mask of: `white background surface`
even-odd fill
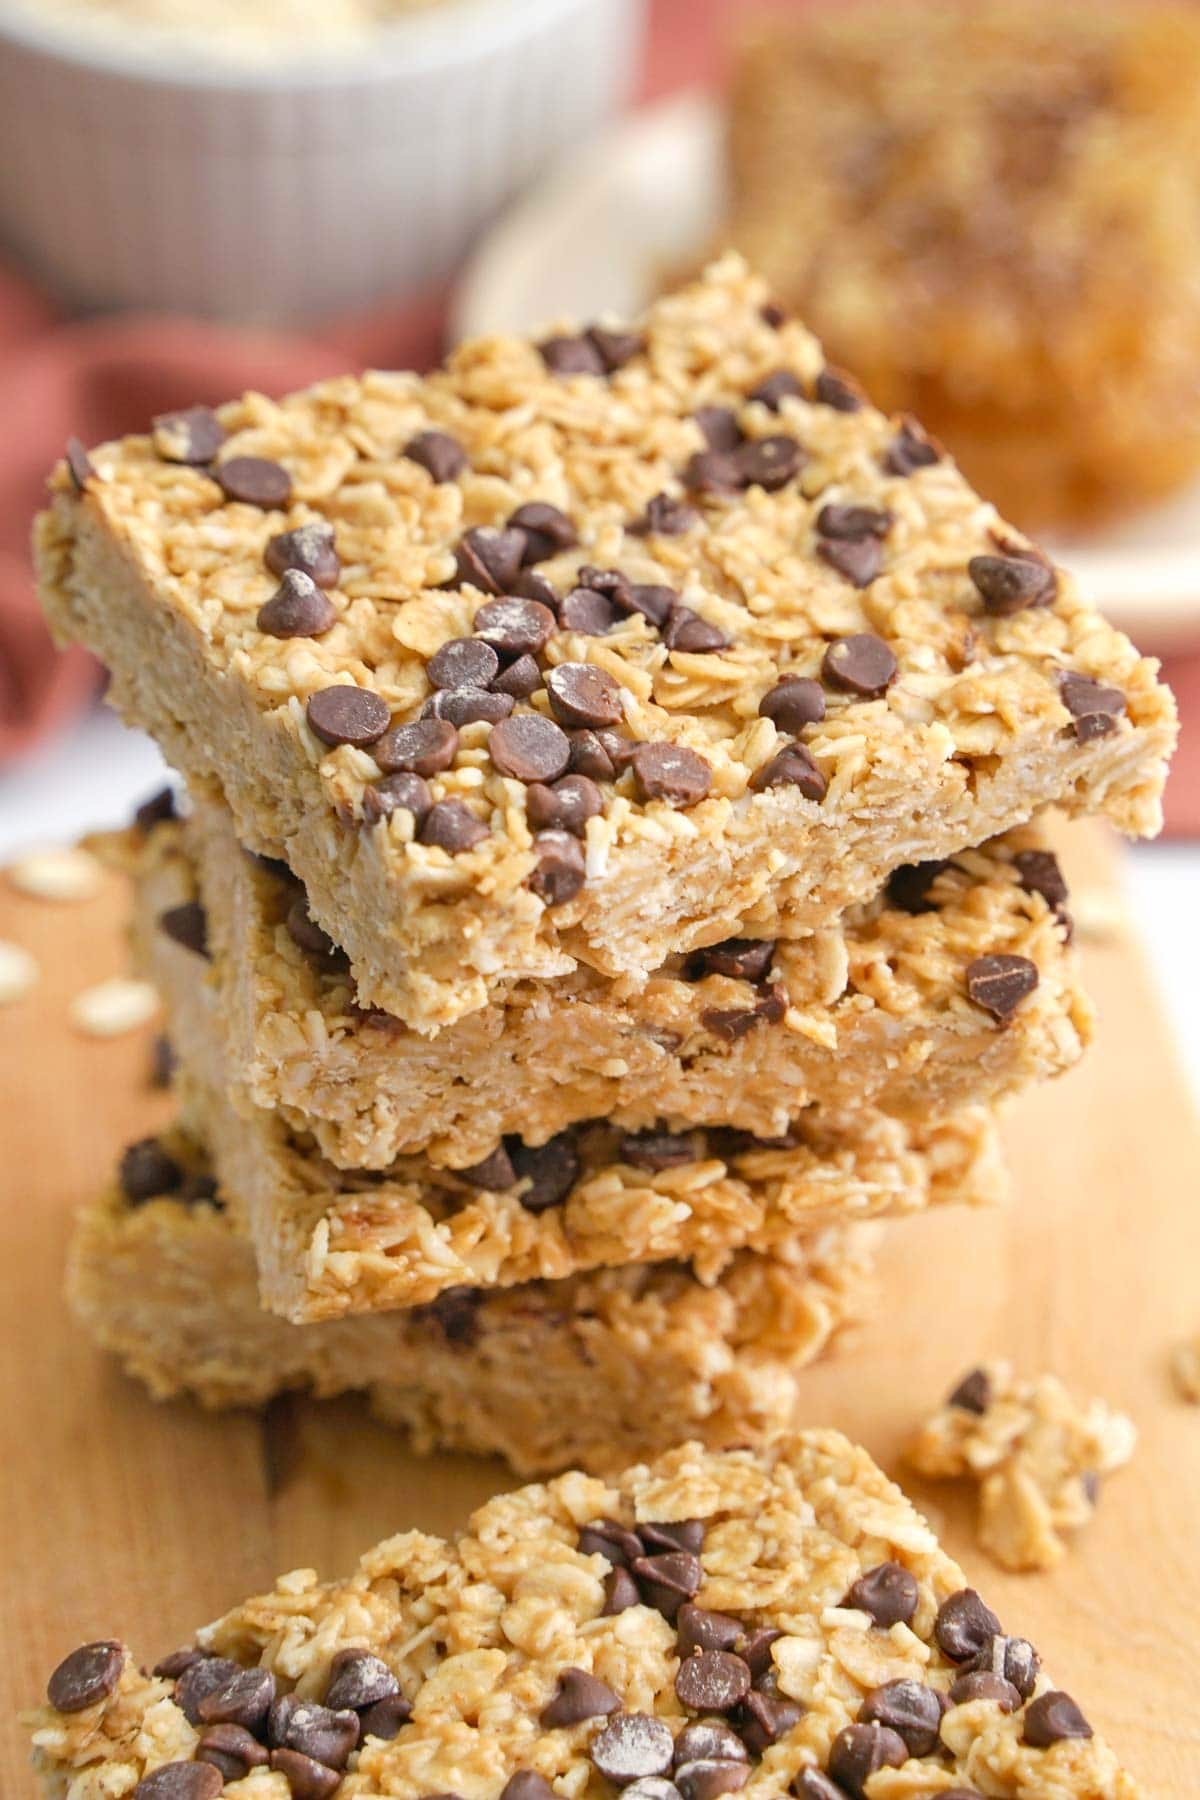
[[[102,706],[66,734],[0,776],[0,863],[26,848],[68,841],[86,829],[123,824],[136,804],[163,785],[169,774],[154,744],[146,736],[126,729]],[[1195,1097],[1200,1097],[1200,846],[1155,844],[1133,847],[1125,857],[1130,906],[1135,923],[1149,950],[1178,1042],[1186,1059]]]

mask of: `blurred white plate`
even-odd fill
[[[489,233],[465,270],[453,320],[456,335],[531,330],[565,316],[584,318],[609,310],[625,316],[641,311],[670,269],[694,256],[713,237],[723,210],[722,125],[719,105],[708,95],[687,94],[647,109],[558,163]],[[1200,643],[1200,488],[1199,483],[1167,503],[1140,513],[1099,534],[1047,546],[1076,572],[1084,589],[1111,617],[1152,651]]]

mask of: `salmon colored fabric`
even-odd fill
[[[309,336],[275,335],[171,318],[67,318],[16,273],[0,269],[0,762],[7,761],[77,710],[99,684],[97,669],[81,651],[55,655],[33,594],[27,540],[30,520],[40,501],[44,478],[72,433],[89,443],[143,428],[155,413],[198,402],[215,403],[250,386],[275,395],[351,367],[426,367],[440,352],[446,297],[440,292],[390,311],[338,322]],[[676,87],[720,80],[730,22],[744,7],[744,0],[652,0],[641,97],[656,98]],[[1168,831],[1177,837],[1200,835],[1200,645],[1194,657],[1173,659],[1168,670],[1188,726],[1168,792]]]

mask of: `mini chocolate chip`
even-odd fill
[[[331,746],[350,745],[360,749],[375,744],[388,730],[391,716],[386,701],[375,692],[349,684],[339,684],[316,691],[307,701],[306,716],[310,728],[321,741]]]
[[[477,636],[447,640],[430,658],[426,670],[429,681],[436,689],[454,689],[467,687],[488,688],[499,671],[500,659],[495,649]]]
[[[857,539],[819,538],[816,545],[817,556],[844,577],[855,587],[861,589],[870,585],[880,573],[883,565],[882,549],[877,537],[865,536]]]
[[[1068,671],[1060,676],[1060,692],[1063,704],[1072,715],[1074,734],[1080,742],[1086,742],[1115,731],[1118,719],[1126,712],[1127,701],[1124,694],[1116,688],[1102,685],[1091,678]]]
[[[198,466],[210,463],[226,440],[226,433],[214,411],[206,406],[198,405],[193,407],[159,415],[154,418],[152,435],[155,452],[164,461],[187,465]]]
[[[291,570],[306,575],[320,588],[325,589],[336,586],[341,575],[341,563],[337,552],[333,526],[323,519],[316,519],[269,538],[264,553],[264,561],[269,571],[281,577]]]
[[[1020,1693],[1012,1683],[987,1671],[971,1669],[959,1675],[949,1689],[949,1699],[954,1706],[981,1700],[996,1704],[1003,1713],[1011,1713],[1019,1708],[1022,1702]]]
[[[534,782],[526,791],[526,812],[530,825],[537,831],[565,831],[581,838],[585,835],[587,821],[603,812],[603,802],[600,790],[589,777],[577,774],[567,774],[551,786]]]
[[[741,1658],[726,1649],[696,1650],[681,1662],[675,1679],[675,1692],[682,1704],[695,1711],[725,1713],[730,1711],[750,1692],[751,1680],[749,1668]]]
[[[619,1139],[617,1150],[619,1159],[645,1172],[655,1173],[692,1163],[697,1160],[692,1138],[689,1134],[676,1134],[665,1131],[648,1130],[624,1135]]]
[[[135,1205],[177,1190],[183,1178],[183,1172],[179,1164],[166,1150],[157,1137],[147,1137],[128,1146],[121,1156],[118,1173],[119,1183],[125,1198]]]
[[[992,1674],[999,1677],[1016,1688],[1022,1699],[1027,1699],[1033,1692],[1041,1664],[1040,1658],[1035,1648],[1028,1640],[1006,1636],[1000,1634],[987,1641],[972,1662],[971,1669]]]
[[[422,778],[412,773],[401,771],[384,777],[363,790],[362,815],[364,823],[371,825],[401,809],[410,811],[418,827],[432,806],[433,800],[429,787]]]
[[[993,1398],[992,1384],[986,1369],[978,1367],[964,1376],[947,1398],[947,1404],[980,1417],[988,1410]]]
[[[554,1790],[545,1777],[532,1770],[517,1770],[509,1779],[501,1791],[499,1800],[555,1800]]]
[[[851,503],[828,503],[819,510],[816,521],[816,530],[820,536],[829,539],[856,541],[868,538],[881,538],[886,536],[894,519],[890,511]]]
[[[133,1789],[130,1800],[216,1800],[224,1784],[223,1773],[210,1761],[177,1761],[161,1765],[141,1779]]]
[[[534,568],[523,568],[511,588],[511,594],[516,597],[533,600],[545,606],[553,614],[559,605],[557,593],[552,583]]]
[[[422,821],[418,831],[418,840],[421,844],[440,848],[452,856],[472,849],[490,835],[488,827],[460,800],[443,800],[435,803]]]
[[[578,586],[565,596],[559,608],[559,620],[562,628],[590,636],[604,636],[614,629],[626,615],[607,595]]]
[[[557,719],[564,725],[574,728],[598,729],[618,723],[624,717],[620,686],[605,670],[588,663],[564,663],[548,671],[545,681],[551,707]],[[569,745],[563,740],[564,769],[569,757]]]
[[[736,453],[710,450],[696,453],[690,458],[683,471],[683,481],[690,492],[703,497],[722,498],[741,492],[745,484],[743,472]]]
[[[778,434],[748,441],[733,455],[744,486],[759,486],[768,492],[778,491],[801,472],[808,459],[801,445],[785,434]]]
[[[670,1728],[663,1720],[644,1714],[619,1712],[619,1703],[613,1695],[615,1715],[594,1739],[589,1752],[592,1763],[601,1775],[621,1788],[636,1780],[665,1776],[672,1768],[673,1740]]]
[[[601,1553],[612,1565],[627,1567],[634,1559],[643,1555],[645,1548],[639,1535],[611,1519],[600,1519],[582,1528],[579,1534],[578,1547],[583,1554]]]
[[[62,1713],[76,1713],[107,1699],[115,1692],[125,1663],[125,1650],[119,1642],[107,1640],[91,1642],[78,1648],[61,1661],[49,1678],[46,1692],[49,1705]]]
[[[154,1675],[173,1680],[177,1680],[185,1671],[196,1663],[206,1659],[206,1653],[195,1646],[187,1646],[170,1653],[155,1664],[152,1671]]]
[[[1049,1690],[1030,1703],[1025,1712],[1023,1724],[1023,1742],[1044,1749],[1064,1739],[1089,1739],[1094,1735],[1092,1728],[1073,1699],[1062,1690]]]
[[[996,555],[975,555],[968,561],[968,573],[983,602],[985,611],[993,616],[1008,617],[1027,609],[1052,604],[1058,588],[1054,568],[1032,556]]]
[[[627,1568],[617,1567],[611,1569],[604,1582],[605,1599],[600,1617],[614,1616],[634,1605],[640,1604],[640,1593],[636,1582]]]
[[[474,687],[436,690],[423,704],[421,717],[445,719],[459,728],[482,721],[493,725],[508,717],[514,709],[515,701],[511,694]]]
[[[770,969],[776,946],[776,939],[761,940],[732,938],[692,953],[688,960],[687,975],[692,980],[715,974],[756,983],[765,979]]]
[[[931,1755],[938,1742],[943,1708],[942,1698],[936,1690],[916,1680],[903,1678],[889,1681],[873,1689],[866,1696],[858,1717],[861,1723],[875,1723],[893,1730],[904,1740],[910,1755],[917,1757]]]
[[[195,899],[164,910],[158,917],[158,928],[175,942],[197,955],[208,958],[207,919],[203,905]]]
[[[396,1694],[377,1702],[362,1713],[360,1723],[360,1743],[370,1736],[386,1741],[392,1741],[411,1716],[411,1705],[402,1694]]]
[[[269,1758],[268,1751],[245,1726],[231,1723],[221,1723],[210,1726],[202,1732],[195,1753],[196,1761],[210,1764],[219,1771],[224,1781],[229,1783],[241,1780],[254,1768],[267,1765]]]
[[[594,734],[612,764],[616,778],[632,766],[635,754],[642,746],[639,740],[626,738],[613,729],[603,729]]]
[[[643,515],[630,526],[630,531],[647,535],[670,536],[683,535],[700,523],[700,515],[682,498],[661,492],[650,499]]]
[[[180,1202],[186,1206],[216,1201],[218,1190],[215,1176],[195,1171],[185,1175],[177,1196]],[[223,1210],[223,1206],[218,1205],[218,1210]]]
[[[760,318],[770,327],[777,330],[785,323],[788,316],[786,310],[779,302],[773,300],[765,303],[760,309]]]
[[[684,1800],[717,1800],[717,1796],[743,1789],[749,1778],[749,1770],[744,1761],[713,1759],[695,1761],[677,1765],[674,1771],[674,1782]]]
[[[789,676],[781,678],[763,697],[759,704],[759,715],[771,719],[781,731],[796,736],[807,725],[821,722],[826,716],[826,705],[823,690],[817,681],[806,677]]]
[[[857,1723],[844,1728],[834,1740],[829,1753],[829,1775],[856,1800],[865,1800],[866,1783],[870,1776],[885,1767],[900,1767],[909,1759],[906,1743],[896,1732],[882,1725]]]
[[[332,1660],[323,1704],[334,1710],[348,1709],[361,1710],[399,1693],[399,1682],[390,1668],[382,1659],[363,1649],[347,1648],[337,1653]]]
[[[683,1550],[697,1555],[702,1551],[705,1538],[705,1522],[699,1518],[679,1521],[653,1521],[638,1523],[638,1533],[648,1550]]]
[[[555,613],[543,603],[507,595],[485,602],[476,612],[473,623],[475,633],[496,649],[503,657],[514,659],[526,654],[535,655],[540,652],[556,628]]]
[[[613,374],[645,349],[645,342],[641,335],[633,332],[594,325],[588,329],[587,336],[598,351],[607,373]]]
[[[753,774],[749,784],[751,791],[760,792],[776,787],[797,786],[803,797],[815,803],[820,803],[827,793],[828,782],[805,745],[797,742],[786,746],[772,757]]]
[[[294,1800],[329,1800],[341,1784],[341,1774],[323,1765],[317,1760],[302,1752],[285,1747],[272,1750],[270,1757],[270,1769],[285,1776]]]
[[[202,1696],[195,1706],[200,1722],[207,1725],[224,1724],[239,1725],[252,1732],[260,1730],[275,1696],[276,1684],[273,1672],[264,1668],[244,1668]]]
[[[607,373],[603,355],[589,337],[560,335],[544,341],[538,347],[546,367],[554,374],[566,377],[583,374],[600,376]]]
[[[481,1290],[460,1286],[443,1290],[436,1298],[425,1307],[418,1310],[435,1325],[447,1342],[454,1344],[471,1345],[476,1341],[479,1309],[482,1299]],[[405,1718],[411,1710],[405,1701]]]
[[[332,1769],[342,1769],[358,1742],[359,1722],[357,1715],[348,1708],[336,1709],[289,1695],[275,1702],[270,1711],[268,1735],[272,1745],[297,1751]]]
[[[418,434],[405,446],[404,456],[425,469],[435,483],[441,484],[455,480],[468,468],[468,457],[462,446],[451,434],[430,428]]]
[[[746,1698],[740,1710],[739,1724],[744,1742],[752,1754],[760,1756],[771,1746],[791,1731],[804,1715],[804,1706],[785,1697],[753,1691]]]
[[[623,1790],[628,1800],[682,1800],[679,1791],[673,1782],[663,1777],[644,1777],[636,1780]]]
[[[666,625],[678,606],[678,594],[673,588],[659,584],[632,584],[628,591],[628,608],[646,618],[656,628],[662,629]]]
[[[277,462],[252,456],[236,456],[214,467],[211,473],[228,501],[240,502],[265,510],[285,508],[291,498],[292,484],[290,474]]]
[[[743,434],[734,411],[727,407],[713,405],[699,408],[692,415],[701,431],[708,449],[728,453],[736,450],[743,441]]]
[[[525,699],[532,695],[542,685],[542,673],[534,657],[523,653],[497,675],[492,684],[494,691],[511,696],[515,699]]]
[[[964,1588],[953,1593],[940,1605],[935,1621],[934,1632],[938,1645],[952,1662],[964,1663],[978,1655],[979,1651],[995,1636],[1003,1633],[1000,1621],[974,1589]]]
[[[460,1179],[481,1190],[496,1192],[505,1192],[516,1184],[517,1176],[507,1149],[501,1143],[485,1158],[476,1164],[455,1171]]]
[[[532,846],[537,862],[526,884],[550,909],[565,904],[581,890],[586,880],[586,865],[583,852],[576,838],[565,830],[551,829],[537,833]]]
[[[280,639],[321,636],[337,622],[336,609],[321,588],[307,575],[293,569],[286,571],[276,592],[259,610],[256,621],[257,627],[264,634]]]
[[[200,1703],[207,1694],[223,1686],[243,1672],[243,1666],[232,1659],[215,1656],[203,1656],[200,1660],[189,1665],[178,1678],[172,1698],[193,1726],[201,1725]]]
[[[457,576],[459,584],[469,584],[483,592],[494,595],[508,595],[522,568],[526,547],[525,533],[514,527],[474,527],[464,534],[456,550]]]
[[[940,462],[944,452],[941,445],[927,434],[915,419],[906,417],[901,420],[899,431],[883,455],[882,466],[886,472],[901,477],[910,477],[916,470]]]
[[[620,1700],[611,1687],[588,1672],[576,1667],[568,1667],[559,1673],[554,1695],[539,1714],[539,1723],[546,1729],[571,1726],[592,1718],[609,1715],[620,1710]],[[659,1770],[645,1771],[654,1774]]]
[[[81,440],[75,435],[68,439],[65,452],[65,458],[71,482],[77,493],[83,493],[89,481],[96,479],[97,472]]]
[[[781,988],[773,986],[767,989],[751,1008],[711,1008],[701,1011],[701,1023],[710,1034],[727,1043],[735,1043],[759,1023],[778,1023],[786,1013],[787,1005]]]
[[[508,526],[522,530],[527,538],[523,561],[528,565],[546,560],[578,543],[577,533],[571,520],[558,508],[546,502],[529,502],[520,507],[509,517]]]
[[[1011,954],[998,954],[976,958],[966,968],[966,984],[969,997],[1002,1023],[1009,1019],[1021,1001],[1037,988],[1039,980],[1039,972],[1035,963],[1023,956]]]
[[[330,958],[340,953],[333,940],[311,916],[306,894],[302,891],[291,903],[285,919],[285,925],[289,935],[298,947],[310,955],[322,958]]]
[[[846,1800],[845,1790],[821,1771],[810,1767],[801,1770],[793,1781],[791,1791],[800,1800]]]
[[[698,1556],[688,1551],[671,1551],[665,1553],[639,1558],[631,1566],[631,1571],[638,1581],[645,1603],[653,1607],[671,1622],[676,1619],[680,1606],[698,1592],[703,1579],[703,1568]]]
[[[714,1718],[689,1721],[676,1736],[673,1748],[673,1760],[676,1767],[695,1761],[748,1761],[748,1749],[730,1724],[724,1720]]]
[[[619,610],[626,613],[634,609],[632,582],[620,569],[584,565],[577,572],[577,583],[582,588],[600,593],[612,601]]]
[[[898,1623],[910,1624],[917,1610],[920,1593],[915,1577],[902,1565],[894,1561],[887,1561],[866,1571],[851,1586],[841,1604],[867,1613],[875,1625],[886,1629]]]
[[[843,413],[853,413],[862,409],[866,402],[862,388],[854,379],[843,372],[827,365],[817,376],[814,386],[814,399],[821,404]]]
[[[718,627],[685,605],[675,605],[662,628],[662,639],[669,650],[697,654],[709,653],[728,648],[731,641]]]
[[[175,790],[166,786],[137,807],[134,816],[134,821],[138,829],[147,834],[158,825],[177,819],[178,813]]]
[[[1019,877],[1021,887],[1027,892],[1041,896],[1052,910],[1060,913],[1069,901],[1069,890],[1056,856],[1051,851],[1027,850],[1014,854],[1013,863]]]
[[[374,744],[372,754],[380,769],[386,773],[409,772],[428,778],[452,766],[458,747],[458,732],[449,721],[429,717],[403,724],[389,731]]]
[[[660,742],[640,744],[635,750],[632,759],[633,773],[640,796],[644,801],[665,800],[672,804],[688,807],[698,803],[708,794],[711,784],[711,766],[703,757],[684,745]]]
[[[517,1179],[528,1182],[528,1187],[519,1197],[522,1208],[533,1213],[539,1213],[562,1203],[580,1178],[582,1167],[572,1132],[566,1130],[539,1147],[515,1141],[507,1145]]]
[[[705,1609],[688,1602],[680,1608],[677,1620],[677,1650],[682,1659],[699,1650],[732,1650],[743,1635],[742,1623],[731,1615]],[[695,1755],[707,1755],[711,1753],[696,1751]]]
[[[773,1673],[774,1663],[771,1653],[772,1646],[784,1634],[780,1629],[769,1627],[755,1627],[747,1632],[738,1647],[738,1652],[746,1662],[751,1671],[752,1680],[757,1684],[759,1680]]]
[[[570,771],[598,780],[613,780],[617,772],[612,758],[601,736],[588,730],[570,733]]]
[[[780,368],[773,372],[761,381],[749,394],[749,399],[759,402],[774,412],[778,412],[785,397],[802,397],[803,391],[800,381],[790,370]]]
[[[937,910],[937,903],[930,898],[930,888],[939,875],[950,865],[943,859],[897,867],[889,876],[885,890],[889,904],[912,916],[919,916]]]
[[[884,640],[872,634],[860,633],[834,640],[827,648],[822,663],[822,672],[826,680],[839,689],[867,698],[882,697],[899,672],[896,657]]]
[[[489,754],[494,765],[502,775],[527,783],[553,781],[566,772],[569,761],[570,745],[566,735],[557,724],[542,714],[523,713],[501,721],[493,729],[488,740]]]

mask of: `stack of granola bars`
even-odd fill
[[[615,1467],[665,1441],[752,1442],[795,1412],[799,1371],[860,1307],[877,1220],[996,1191],[995,1104],[1073,1063],[1092,1030],[1071,957],[1068,894],[1038,821],[1048,808],[1105,815],[1131,835],[1153,833],[1175,718],[1155,672],[1038,549],[1003,523],[913,420],[882,416],[732,257],[628,329],[606,324],[533,342],[495,338],[465,345],[434,375],[380,374],[158,419],[149,434],[67,457],[36,539],[45,605],[58,632],[100,654],[125,717],[151,730],[190,788],[186,818],[152,805],[132,833],[137,958],[164,992],[181,1105],[178,1131],[127,1149],[111,1192],[84,1216],[74,1256],[74,1298],[93,1329],[160,1393],[188,1390],[213,1403],[264,1400],[283,1387],[360,1388],[422,1443],[502,1451],[518,1468]]]

